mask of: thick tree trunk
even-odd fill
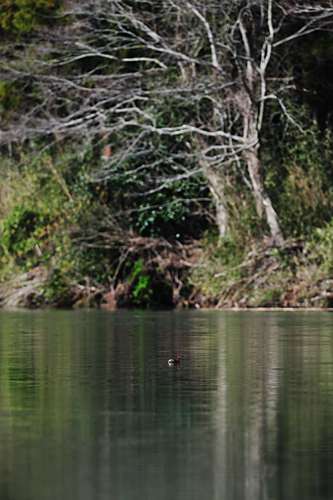
[[[247,164],[249,174],[251,179],[256,205],[258,216],[261,221],[263,210],[265,210],[267,221],[270,228],[271,235],[274,239],[277,245],[282,245],[284,242],[283,230],[277,214],[273,206],[263,181],[263,175],[261,163],[258,152],[259,145],[253,147],[246,150],[244,154]]]
[[[251,98],[249,93],[240,92],[237,96],[239,106],[243,113],[244,127],[244,137],[245,143],[254,145],[244,150],[244,155],[253,188],[253,192],[255,199],[258,216],[261,222],[264,209],[272,238],[275,240],[275,244],[281,246],[284,242],[284,237],[281,223],[270,199],[264,183],[263,169],[259,155],[259,146],[260,148],[259,135],[258,110],[253,98]],[[248,87],[253,90],[254,86],[253,81],[253,74],[248,72],[247,77]]]

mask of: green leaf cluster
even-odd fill
[[[138,306],[149,303],[153,293],[151,278],[147,272],[144,268],[144,263],[143,259],[139,259],[136,263],[135,261],[129,280],[134,286],[133,294],[134,300],[134,304]]]
[[[42,246],[42,241],[47,232],[47,227],[50,223],[50,214],[45,211],[40,211],[37,207],[24,202],[13,206],[8,216],[0,222],[0,228],[2,239],[2,244],[6,252],[11,253],[20,263],[25,262],[35,254],[35,245]]]
[[[24,35],[34,30],[41,25],[46,25],[50,23],[50,16],[52,16],[61,5],[61,0],[2,0],[0,4],[0,33],[15,34]]]

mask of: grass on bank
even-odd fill
[[[257,242],[240,250],[237,244],[237,240],[232,244],[230,240],[226,240],[218,245],[214,242],[206,243],[206,247],[199,262],[205,267],[198,266],[191,276],[194,284],[208,300],[210,304],[218,308],[229,307],[292,307],[296,308],[323,307],[333,307],[333,224],[329,223],[323,228],[315,230],[309,238],[288,239],[282,248],[270,248],[269,241],[265,243]]]

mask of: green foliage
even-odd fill
[[[131,277],[131,281],[134,281],[138,274],[142,272],[144,267],[144,263],[143,259],[141,259],[136,262],[135,263],[132,270]]]
[[[113,264],[117,262],[118,250],[110,248],[83,248],[78,252],[76,248],[71,253],[74,264],[76,276],[77,280],[83,279],[88,276],[93,279],[97,283],[108,283],[109,278],[113,275],[114,269]]]
[[[236,265],[240,262],[243,257],[244,247],[240,243],[239,239],[232,237],[226,237],[219,240],[218,246],[216,252],[216,257],[218,258],[222,265],[231,267]]]
[[[18,103],[19,105],[20,99],[18,93],[14,85],[13,85],[8,82],[0,82],[0,110],[8,110],[17,109]]]
[[[266,171],[266,185],[281,220],[286,236],[297,237],[311,234],[314,228],[324,226],[331,218],[333,214],[333,170],[331,158],[331,153],[333,146],[333,135],[329,128],[322,134],[313,125],[306,134],[289,127],[285,129],[282,122],[275,129],[271,128],[270,135],[266,135],[264,143],[263,160]],[[303,108],[298,114],[298,119],[304,127],[308,125],[305,120],[307,110]]]
[[[0,118],[3,124],[7,125],[11,121],[20,120],[20,116],[25,113],[29,113],[31,109],[41,104],[45,96],[38,82],[31,76],[26,76],[22,77],[16,77],[11,81],[6,81],[0,82]],[[34,141],[34,146],[45,146],[45,139],[38,139]],[[21,58],[23,54],[19,54],[18,57]]]
[[[42,288],[44,297],[51,303],[58,301],[65,303],[71,299],[71,293],[70,286],[68,282],[68,276],[66,270],[55,267],[52,270],[49,276],[47,283],[40,288]]]
[[[281,302],[281,296],[283,292],[283,287],[276,286],[278,287],[270,289],[267,292],[263,293],[262,297],[259,299],[258,303],[258,307],[269,307],[280,306]]]
[[[188,103],[184,104],[180,99],[174,99],[168,98],[163,101],[163,105],[157,114],[157,124],[159,127],[176,126],[176,125],[180,126],[189,122],[193,117],[195,113],[196,109],[193,103]],[[181,140],[181,136],[175,139],[176,139]]]
[[[209,204],[209,192],[205,179],[201,176],[183,178],[172,182],[168,179],[176,178],[185,172],[182,166],[167,160],[167,154],[174,149],[181,151],[185,148],[178,137],[168,148],[166,143],[161,141],[157,144],[156,150],[140,157],[136,155],[116,165],[109,179],[98,184],[95,182],[90,184],[89,191],[92,199],[99,203],[105,203],[115,214],[121,212],[120,222],[125,227],[132,227],[139,235],[147,237],[162,237],[184,240],[187,236],[199,238],[210,223],[208,219],[204,214],[204,210]],[[167,181],[162,189],[153,182],[156,177]],[[145,195],[150,186],[153,193]]]
[[[144,301],[148,303],[152,295],[152,290],[150,281],[151,281],[149,276],[147,275],[139,275],[138,280],[133,293],[134,298],[135,298],[134,302],[138,305],[142,304],[143,300]]]
[[[25,203],[13,206],[9,214],[5,219],[1,221],[0,228],[2,239],[2,244],[7,252],[13,255],[20,262],[26,262],[31,259],[34,263],[35,245],[42,246],[41,241],[45,233],[45,228],[49,225],[50,217],[49,213],[39,211],[36,207]]]
[[[308,243],[307,247],[307,251],[311,260],[316,262],[323,270],[329,273],[333,273],[333,219],[324,227],[315,229]]]
[[[31,164],[30,149],[13,148],[11,157],[2,156],[0,175],[1,180],[0,197],[0,212],[1,216],[0,227],[2,250],[6,253],[8,258],[12,257],[19,266],[30,267],[40,262],[50,264],[50,260],[54,255],[68,251],[70,244],[67,229],[69,224],[75,224],[82,209],[82,199],[74,204],[74,200],[70,201],[70,194],[61,171],[54,166],[50,155],[41,155],[38,160]]]
[[[159,268],[153,269],[147,269],[145,261],[141,258],[134,263],[132,267],[130,261],[126,267],[130,267],[131,269],[126,282],[130,285],[132,297],[132,305],[139,307],[158,307],[169,308],[173,306],[173,295],[172,286],[167,282],[165,274],[163,270]]]
[[[187,190],[186,195],[189,197],[191,191],[196,193],[192,195],[194,200],[200,189],[200,184],[195,181],[190,181],[181,185],[172,185],[167,189],[153,197],[147,197],[144,202],[138,206],[139,211],[136,218],[132,217],[132,223],[140,235],[150,237],[156,237],[163,236],[167,238],[172,238],[183,239],[187,236],[199,237],[202,232],[203,228],[207,227],[207,222],[193,216],[193,212],[195,209],[195,202],[186,202],[186,197],[184,191]]]
[[[59,7],[61,3],[61,0],[2,0],[0,6],[0,33],[2,31],[6,33],[18,34],[22,35],[31,32],[41,25],[50,23],[50,17]]]
[[[146,304],[150,302],[153,292],[152,287],[151,278],[144,268],[144,263],[143,259],[139,259],[134,265],[129,279],[134,285],[134,289],[133,293],[134,301],[133,299],[134,304],[138,306]]]

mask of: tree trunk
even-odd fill
[[[216,217],[215,217],[219,230],[220,236],[221,238],[225,236],[227,231],[228,214],[226,208],[226,202],[224,194],[223,185],[220,178],[214,170],[210,167],[205,160],[203,167],[204,166],[205,175],[208,181],[208,186],[213,197],[215,201]]]
[[[244,155],[253,188],[253,192],[255,199],[258,216],[260,221],[262,220],[262,214],[264,209],[272,238],[274,239],[276,245],[281,246],[284,242],[284,237],[282,227],[277,214],[270,199],[264,183],[263,169],[259,155],[259,150],[260,144],[259,140],[258,119],[258,110],[253,98],[251,98],[249,93],[240,92],[237,96],[238,103],[243,115],[244,125],[244,139],[246,144],[253,145],[244,150]],[[253,87],[252,73],[247,75],[248,87]]]
[[[262,167],[258,152],[259,144],[245,151],[244,155],[246,160],[249,174],[251,179],[256,205],[258,216],[261,221],[263,210],[264,208],[271,235],[274,239],[276,244],[280,246],[284,243],[284,239],[282,227],[277,214],[273,206],[263,181]]]

